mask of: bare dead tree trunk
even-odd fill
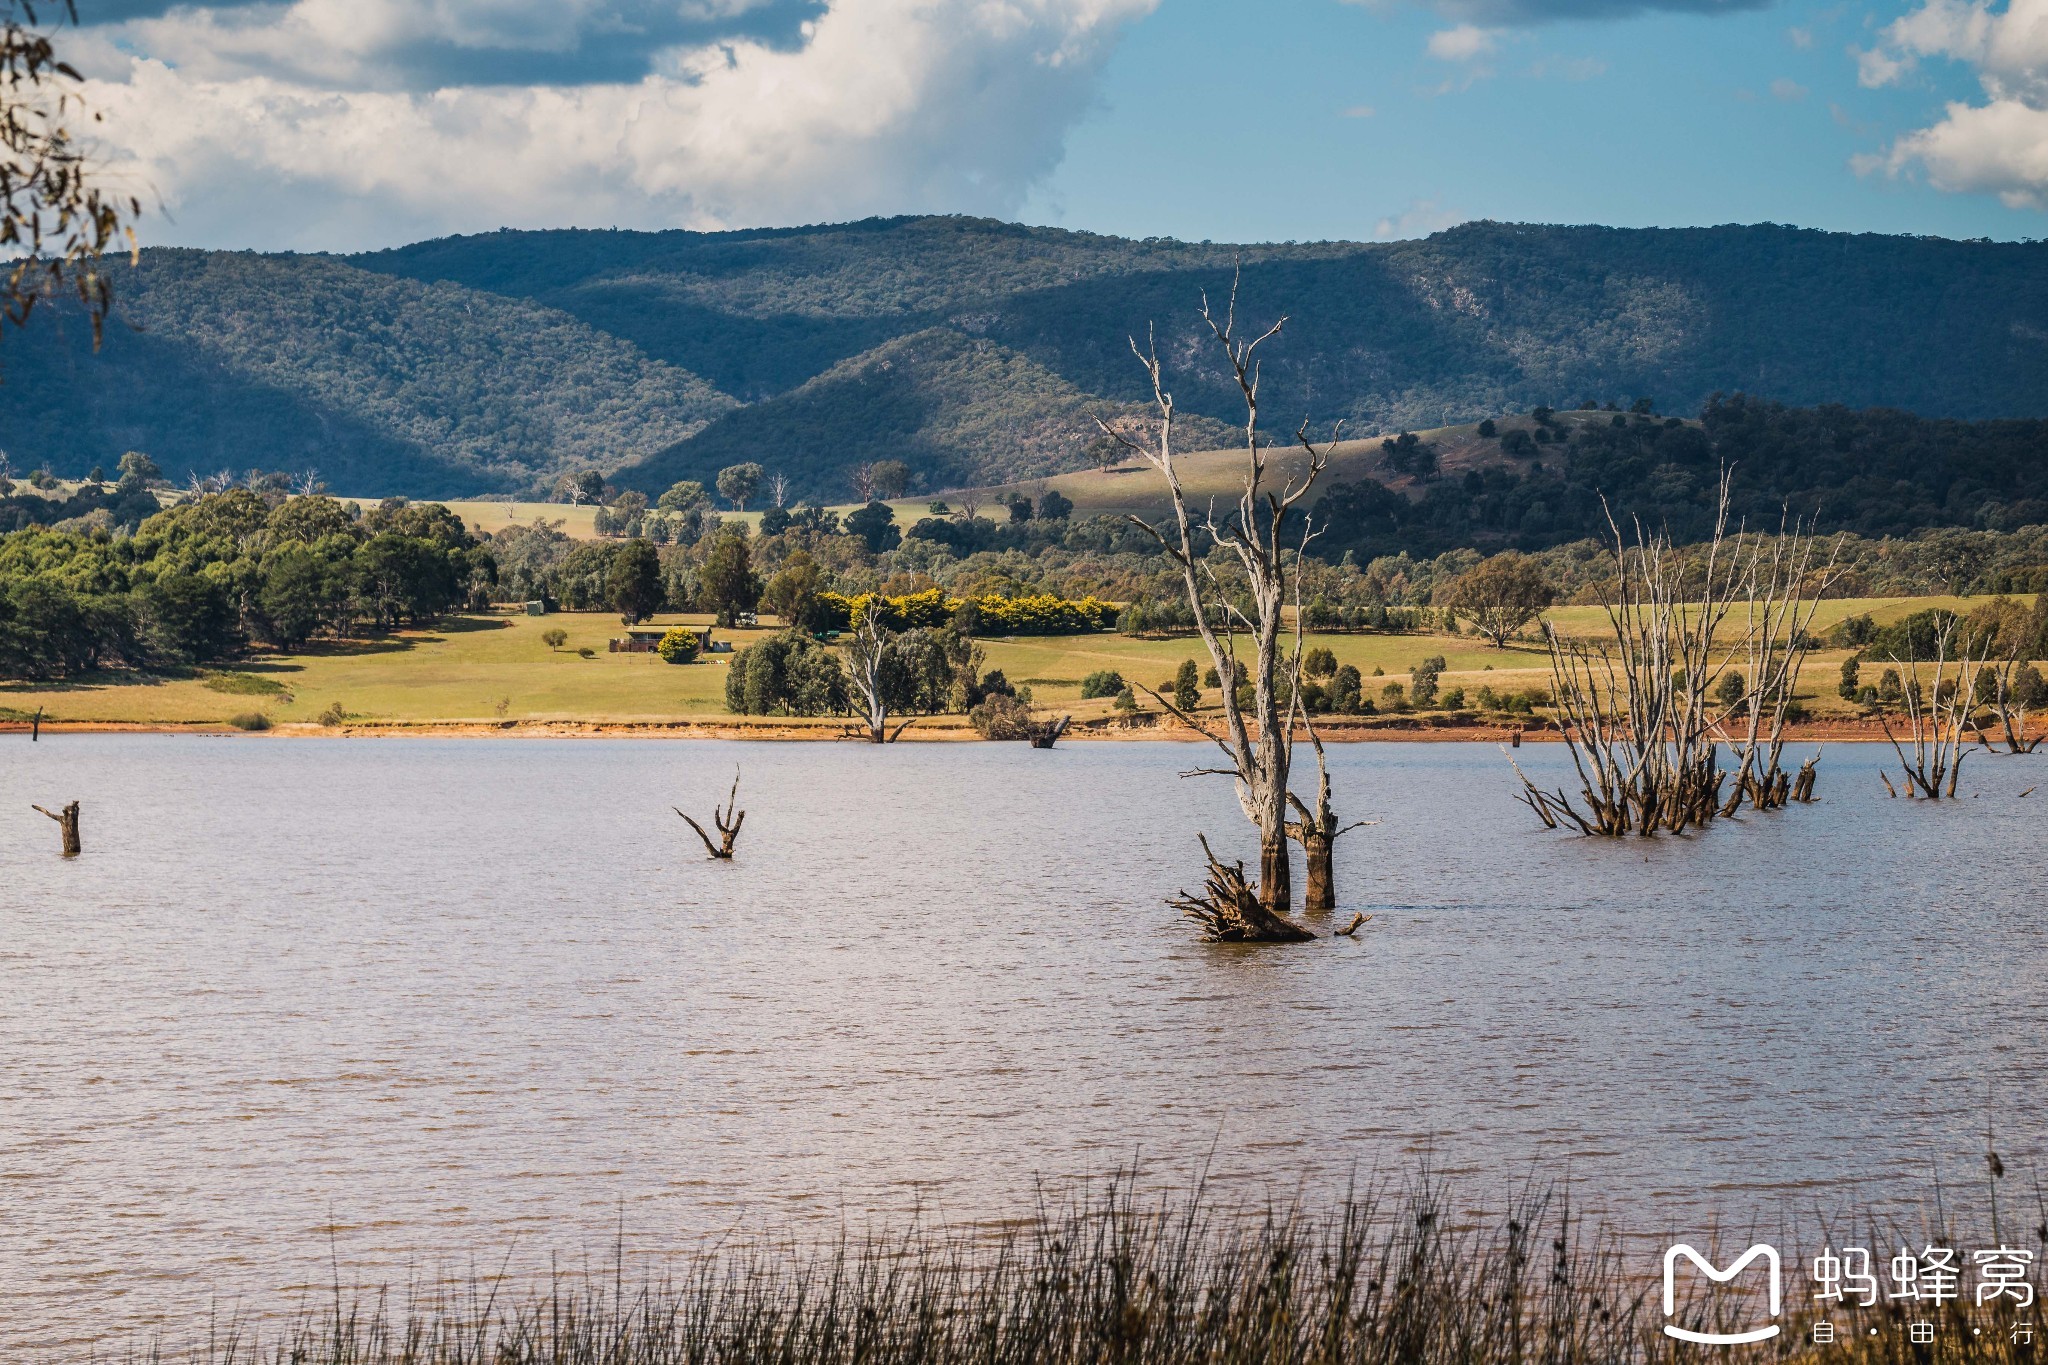
[[[1234,280],[1227,315],[1218,321],[1204,297],[1201,314],[1240,389],[1247,413],[1243,430],[1244,474],[1235,507],[1219,520],[1213,510],[1197,520],[1189,511],[1174,444],[1174,401],[1165,384],[1155,339],[1145,351],[1129,343],[1152,386],[1158,425],[1155,443],[1147,445],[1098,420],[1103,435],[1131,450],[1162,474],[1171,497],[1174,525],[1165,532],[1138,517],[1131,520],[1156,538],[1180,575],[1198,631],[1222,679],[1222,734],[1159,699],[1168,710],[1217,743],[1230,765],[1187,773],[1231,777],[1243,811],[1260,833],[1257,920],[1232,907],[1243,888],[1211,854],[1208,888],[1233,935],[1291,942],[1310,936],[1286,918],[1293,907],[1288,841],[1291,703],[1283,703],[1279,685],[1284,607],[1288,599],[1288,560],[1281,542],[1286,515],[1303,500],[1327,465],[1329,448],[1316,448],[1302,427],[1296,438],[1308,455],[1307,472],[1273,489],[1265,483],[1271,448],[1259,435],[1259,348],[1282,330],[1285,318],[1248,342],[1238,335],[1236,313],[1238,282]],[[1240,671],[1234,641],[1241,630],[1254,647],[1251,715],[1245,714],[1232,683]],[[1243,606],[1226,589],[1208,555],[1197,551],[1197,532],[1208,536],[1242,576]]]
[[[1302,909],[1307,913],[1331,913],[1336,909],[1334,851],[1339,836],[1372,823],[1363,821],[1340,827],[1333,805],[1326,752],[1302,697],[1303,626],[1300,598],[1300,580],[1297,574],[1295,586],[1295,645],[1292,657],[1293,713],[1307,733],[1316,759],[1318,781],[1315,806],[1311,807],[1290,790],[1288,798],[1298,817],[1287,829],[1302,844],[1306,882]]]
[[[39,706],[32,720],[32,742],[39,742],[40,726],[44,713],[44,708]]]
[[[886,673],[890,634],[882,623],[879,610],[871,604],[855,627],[847,653],[851,687],[868,743],[881,744],[893,742],[911,722],[907,721],[892,734],[888,727],[890,711]]]
[[[1026,721],[1025,731],[1031,747],[1050,750],[1069,728],[1071,720],[1070,716],[1062,716],[1056,719]]]
[[[737,789],[740,781],[740,771],[736,768],[735,777],[725,808],[714,807],[714,824],[721,837],[721,842],[715,845],[710,836],[698,822],[678,808],[671,808],[699,835],[711,859],[733,860],[735,845],[747,813],[736,808]]]
[[[82,851],[79,816],[80,802],[72,801],[61,808],[60,812],[53,812],[37,805],[31,807],[58,823],[61,831],[62,855],[67,858],[79,856]]]

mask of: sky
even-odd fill
[[[967,213],[1132,236],[1232,241],[1406,238],[1475,218],[1647,227],[1769,221],[1836,230],[2012,239],[2040,236],[2048,216],[2048,0],[860,0],[77,0],[83,27],[62,38],[98,111],[102,172],[145,199],[144,242],[240,249],[361,250],[504,226],[719,229],[931,212]]]

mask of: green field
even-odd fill
[[[607,640],[622,633],[617,616],[606,613],[560,613],[549,616],[471,616],[373,641],[322,644],[295,655],[265,655],[228,667],[162,677],[121,673],[59,683],[0,685],[0,710],[31,714],[40,706],[52,722],[220,726],[238,715],[260,712],[277,724],[311,723],[337,705],[353,724],[560,722],[611,724],[733,721],[722,705],[727,656],[711,655],[689,665],[668,665],[654,655],[608,653]],[[1032,688],[1034,703],[1088,718],[1110,713],[1108,700],[1080,700],[1080,682],[1089,672],[1112,668],[1143,687],[1164,684],[1182,659],[1206,660],[1197,638],[1146,640],[1105,634],[985,640],[986,666]],[[1336,634],[1309,637],[1367,675],[1367,695],[1377,698],[1386,682],[1406,682],[1410,667],[1432,654],[1446,657],[1443,688],[1517,690],[1547,683],[1543,651],[1527,642],[1500,651],[1469,635]],[[1825,604],[1818,627],[1867,611],[1882,623],[1930,606],[1971,606],[1965,598],[1850,599]],[[1811,658],[1802,691],[1821,714],[1848,710],[1833,694],[1841,652],[1824,652]],[[1552,613],[1566,629],[1592,627],[1599,609],[1573,606]],[[770,631],[717,631],[738,648]],[[544,644],[542,633],[559,627],[569,636],[561,650]],[[708,618],[664,615],[657,620],[704,624]]]

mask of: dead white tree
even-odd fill
[[[735,852],[735,845],[746,815],[745,810],[738,810],[736,804],[737,790],[740,780],[740,771],[736,766],[735,777],[726,805],[722,808],[714,806],[714,824],[721,836],[721,841],[715,844],[703,827],[689,815],[677,808],[671,807],[700,837],[710,858],[717,860],[733,860]]]
[[[1550,620],[1543,621],[1558,725],[1579,781],[1579,798],[1541,789],[1515,764],[1524,800],[1547,826],[1609,836],[1679,831],[1733,814],[1746,797],[1760,810],[1811,799],[1819,754],[1806,761],[1795,780],[1782,770],[1783,747],[1818,598],[1833,573],[1834,557],[1820,565],[1816,541],[1804,524],[1782,525],[1776,537],[1729,530],[1729,474],[1723,471],[1712,535],[1706,543],[1686,550],[1636,524],[1630,537],[1609,517],[1612,577],[1605,629],[1597,637],[1569,638]],[[1737,760],[1734,789],[1724,802],[1719,746],[1725,739]],[[1740,662],[1751,670],[1740,695],[1724,702],[1719,693]]]
[[[1892,656],[1892,663],[1904,672],[1902,704],[1908,730],[1904,740],[1894,731],[1889,717],[1880,712],[1880,723],[1893,746],[1903,771],[1907,796],[1935,800],[1956,797],[1961,766],[1969,751],[1965,737],[1975,705],[1976,671],[1983,665],[1991,644],[1987,633],[1970,629],[1962,617],[1944,612],[1932,632],[1932,660],[1919,659],[1919,651],[1909,646],[1910,662]],[[1899,794],[1887,777],[1883,780],[1894,798]],[[1922,664],[1930,665],[1923,682]]]
[[[1221,863],[1202,839],[1209,870],[1206,892],[1175,901],[1215,938],[1248,941],[1300,941],[1314,936],[1293,920],[1288,834],[1292,702],[1283,698],[1281,662],[1284,609],[1289,599],[1289,561],[1281,540],[1288,514],[1301,503],[1327,465],[1328,447],[1315,447],[1303,428],[1296,437],[1309,456],[1304,471],[1272,488],[1266,480],[1271,449],[1259,433],[1260,346],[1280,333],[1285,317],[1247,341],[1237,331],[1238,280],[1233,281],[1227,313],[1219,321],[1204,296],[1200,313],[1240,390],[1245,407],[1243,476],[1235,504],[1219,517],[1214,507],[1199,517],[1191,513],[1180,475],[1173,424],[1175,411],[1154,338],[1142,351],[1133,337],[1129,344],[1152,386],[1157,434],[1147,443],[1097,419],[1099,429],[1162,474],[1171,499],[1174,520],[1166,531],[1136,516],[1131,520],[1156,538],[1181,577],[1197,629],[1221,679],[1240,676],[1234,636],[1244,632],[1253,646],[1252,705],[1248,716],[1228,680],[1222,688],[1222,733],[1155,696],[1169,710],[1217,743],[1229,766],[1197,769],[1188,774],[1231,777],[1243,812],[1259,831],[1260,863],[1256,888],[1235,868]],[[1202,543],[1206,538],[1223,554],[1242,580],[1227,591]]]
[[[1819,543],[1802,520],[1783,521],[1776,537],[1751,537],[1741,574],[1746,616],[1743,636],[1746,688],[1733,716],[1734,790],[1722,814],[1730,814],[1745,797],[1754,809],[1776,809],[1790,801],[1811,802],[1817,774],[1818,751],[1802,765],[1796,779],[1784,772],[1781,763],[1789,719],[1794,712],[1798,679],[1815,640],[1810,630],[1822,597],[1836,579],[1841,538],[1832,541],[1826,560],[1819,559]]]
[[[875,462],[863,461],[852,466],[849,471],[849,479],[857,501],[864,506],[874,500],[876,484]]]
[[[775,508],[784,508],[787,504],[789,481],[785,474],[779,472],[769,476],[768,489],[772,504]]]
[[[1713,538],[1699,555],[1688,558],[1661,532],[1649,535],[1638,522],[1631,541],[1609,515],[1613,581],[1604,630],[1596,639],[1568,637],[1547,617],[1541,624],[1550,657],[1553,697],[1559,727],[1578,779],[1584,812],[1562,790],[1543,792],[1514,764],[1525,790],[1519,796],[1552,829],[1568,822],[1587,834],[1676,831],[1714,818],[1720,782],[1710,689],[1728,662],[1714,641],[1733,604],[1735,584],[1726,544],[1727,494],[1725,476]]]
[[[1970,627],[1984,635],[1990,674],[1988,687],[1984,685],[1980,669],[1977,703],[1988,708],[2000,727],[2008,753],[2029,755],[2037,750],[2048,731],[2028,737],[2028,688],[2022,688],[2020,670],[2029,665],[2035,634],[2033,613],[2017,602],[2001,595],[1970,614]],[[1991,747],[1980,722],[1977,729],[1980,742]]]
[[[892,635],[883,624],[879,601],[871,601],[860,613],[860,619],[855,621],[846,653],[850,690],[860,724],[846,733],[875,744],[894,743],[916,718],[907,718],[891,732],[888,725],[891,711],[892,672],[896,666],[890,647]]]

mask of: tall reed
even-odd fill
[[[417,1293],[398,1306],[385,1295],[351,1302],[345,1295],[270,1332],[240,1325],[197,1347],[156,1346],[140,1359],[228,1365],[1073,1365],[1201,1362],[1205,1365],[1522,1365],[1774,1360],[1821,1350],[1841,1362],[2048,1361],[2048,1346],[2014,1346],[2006,1313],[1949,1304],[1933,1346],[1908,1343],[1903,1315],[1880,1308],[1846,1324],[1840,1344],[1815,1348],[1798,1262],[1787,1254],[1784,1334],[1755,1348],[1707,1348],[1666,1338],[1656,1251],[1630,1250],[1592,1230],[1561,1196],[1530,1188],[1494,1221],[1461,1217],[1443,1184],[1427,1177],[1312,1207],[1299,1203],[1253,1210],[1221,1208],[1200,1189],[1147,1202],[1122,1178],[1002,1232],[920,1229],[901,1236],[847,1236],[812,1247],[765,1240],[722,1245],[687,1260],[664,1277],[629,1284],[621,1258],[609,1271],[511,1287],[485,1279]],[[1759,1296],[1697,1295],[1691,1281],[1677,1319],[1694,1328],[1746,1327]]]

